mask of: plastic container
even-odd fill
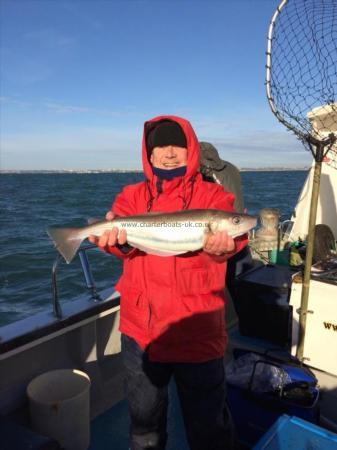
[[[287,415],[282,415],[253,448],[253,450],[305,450],[312,449],[337,450],[337,434],[331,432],[297,417],[290,417]]]
[[[89,447],[90,441],[90,379],[88,375],[81,371],[73,369],[62,369],[47,372],[33,379],[29,384],[27,388],[27,393],[29,400],[30,415],[32,428],[37,432],[43,435],[56,439],[64,450],[85,450]]]
[[[275,264],[281,265],[288,266],[289,262],[289,249],[288,248],[281,250],[275,249],[269,250],[268,255],[270,263]]]

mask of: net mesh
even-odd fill
[[[307,148],[311,148],[310,137],[322,141],[333,133],[337,136],[337,0],[288,0],[281,4],[278,12],[274,15],[269,32],[267,58],[267,95],[273,111],[281,122],[297,134]]]

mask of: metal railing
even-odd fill
[[[94,245],[90,245],[80,248],[78,253],[87,288],[90,292],[91,295],[90,300],[95,302],[102,301],[102,299],[98,293],[96,287],[94,279],[92,273],[87,255],[87,251],[98,247]],[[57,273],[60,262],[64,262],[62,256],[58,253],[54,261],[52,268],[52,284],[53,306],[53,312],[54,316],[58,319],[62,319],[63,315],[62,310],[59,299],[57,277]]]

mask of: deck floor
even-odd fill
[[[123,400],[107,411],[93,420],[91,426],[91,444],[88,450],[129,450],[129,418],[127,404],[126,400]],[[186,439],[181,411],[180,407],[179,400],[174,382],[171,382],[169,388],[168,430],[168,437],[167,450],[188,450],[189,448]]]

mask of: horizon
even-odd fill
[[[270,20],[279,2],[274,0],[229,0],[225,2],[196,0],[167,1],[163,0],[74,2],[70,0],[59,2],[15,2],[4,0],[0,4],[2,21],[1,58],[1,91],[0,104],[2,121],[0,140],[2,170],[79,170],[138,169],[141,165],[141,143],[143,123],[151,117],[163,114],[171,114],[186,117],[191,123],[200,141],[210,142],[218,149],[220,157],[240,167],[286,167],[310,166],[312,158],[295,136],[279,123],[270,110],[266,97],[264,84],[266,36]]]
[[[78,173],[76,174],[85,173],[116,173],[120,172],[125,173],[131,172],[144,173],[143,169],[137,168],[133,169],[123,168],[117,168],[95,169],[96,168],[88,169],[77,169],[71,168],[73,169],[0,169],[0,174],[21,173]],[[311,166],[275,166],[271,167],[238,167],[239,172],[252,171],[302,171],[309,170]]]

